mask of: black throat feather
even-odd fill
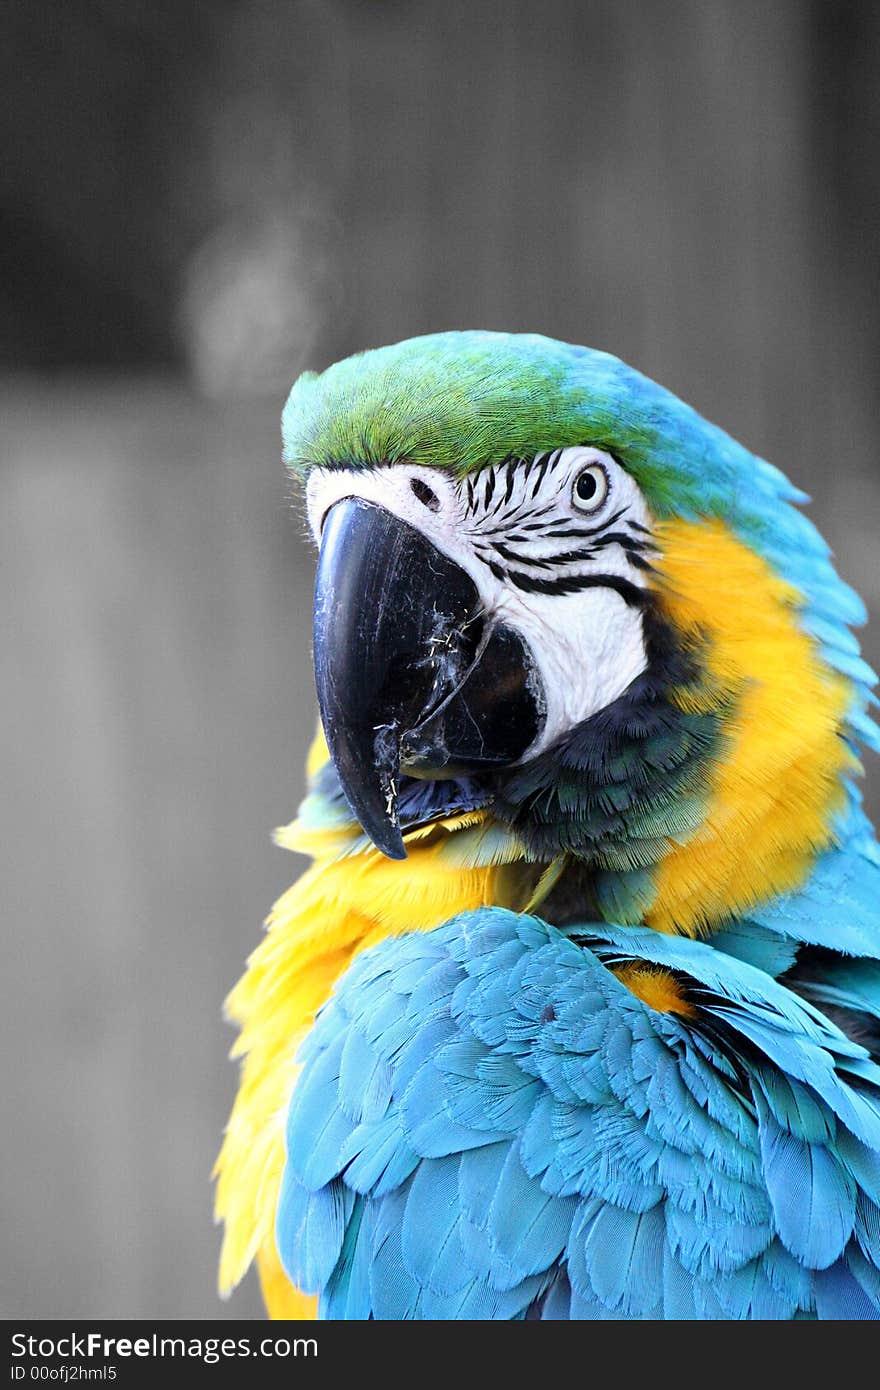
[[[601,918],[626,924],[641,921],[654,896],[652,871],[674,843],[692,834],[703,821],[710,780],[707,767],[718,753],[724,719],[734,704],[734,692],[706,689],[705,643],[685,644],[653,601],[642,617],[648,667],[619,698],[568,733],[533,760],[495,779],[492,814],[514,832],[534,857],[549,862],[565,854],[567,869],[541,907],[542,914],[561,924],[573,913],[591,909]]]

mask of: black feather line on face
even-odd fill
[[[551,453],[544,454],[538,469],[538,473],[531,492],[532,499],[534,499],[542,483],[552,458],[554,469],[562,451],[556,451],[555,459]]]
[[[590,539],[601,534],[614,525],[624,516],[625,508],[621,508],[594,527],[581,527],[576,525],[562,524],[555,528],[545,530],[543,534],[550,538]]]
[[[633,517],[626,517],[623,524],[632,531],[636,532],[637,538],[646,538],[640,543],[653,544],[650,531],[639,523]]]
[[[516,513],[516,506],[510,509],[507,502],[506,491],[501,491],[500,486],[496,494],[496,501],[494,507],[492,508],[491,515],[496,518],[499,524],[509,524],[510,517]]]
[[[509,568],[506,572],[506,578],[523,592],[557,595],[565,595],[581,592],[591,588],[607,588],[616,591],[630,607],[645,607],[649,600],[649,594],[623,577],[609,574],[564,576],[554,579],[541,579]]]
[[[630,564],[635,568],[644,572],[654,572],[654,567],[644,556],[629,549],[625,549],[625,554]]]
[[[529,555],[500,542],[491,542],[491,549],[503,559],[523,569],[553,570],[561,566],[585,562],[595,558],[596,552],[605,545],[620,544],[626,551],[630,544],[629,537],[614,536],[585,549],[562,552],[549,555]]]
[[[511,459],[506,463],[506,483],[504,495],[504,500],[505,506],[510,500],[514,486],[515,478],[516,462]]]
[[[520,505],[514,505],[507,515],[507,520],[503,523],[485,527],[479,526],[471,533],[483,538],[490,538],[497,535],[508,536],[511,518],[516,518],[515,524],[518,528],[540,531],[544,528],[544,523],[537,519],[545,516],[554,509],[549,503],[543,507],[528,513],[530,521],[520,521],[518,514],[521,510]]]
[[[639,553],[642,548],[642,544],[626,533],[619,531],[611,531],[595,539],[590,549],[595,552],[613,545],[619,545],[626,550],[633,550]]]
[[[528,568],[551,569],[564,560],[564,556],[531,556],[520,552],[501,542],[492,541],[492,550],[503,559],[512,563]],[[591,551],[581,551],[580,556],[585,559],[590,558]]]

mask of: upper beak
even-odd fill
[[[330,752],[353,813],[378,848],[390,858],[406,858],[396,807],[400,775],[447,777],[516,762],[536,739],[544,717],[540,679],[527,646],[517,633],[486,616],[474,581],[419,532],[377,504],[350,496],[334,504],[325,518],[317,570],[314,617],[315,674],[320,713]]]

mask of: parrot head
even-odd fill
[[[283,415],[285,461],[304,483],[309,525],[319,549],[314,614],[315,675],[322,723],[342,790],[362,829],[388,858],[406,857],[406,828],[442,813],[488,806],[528,857],[547,864],[563,856],[588,867],[599,909],[618,920],[647,919],[656,906],[658,925],[687,930],[710,919],[713,891],[729,906],[739,874],[744,902],[794,881],[812,856],[832,840],[854,762],[849,740],[870,727],[863,710],[871,680],[846,625],[862,618],[860,602],[835,574],[824,541],[793,504],[806,500],[782,475],[661,387],[608,354],[529,335],[464,332],[429,336],[358,355],[296,382]]]

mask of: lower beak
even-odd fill
[[[485,616],[474,581],[415,529],[376,504],[347,497],[330,508],[323,527],[315,590],[314,629],[315,674],[320,712],[330,752],[353,813],[376,846],[390,858],[406,858],[397,811],[399,775],[440,778],[491,770],[518,761],[539,735],[544,718],[540,677],[528,647],[517,633]]]

